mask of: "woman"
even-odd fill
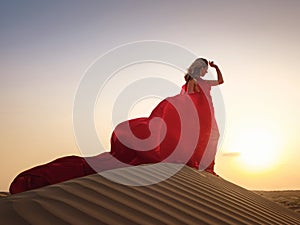
[[[211,132],[214,120],[212,110],[212,102],[209,94],[210,86],[221,83],[221,74],[217,66],[213,62],[209,62],[211,66],[216,68],[218,73],[218,82],[210,81],[205,81],[201,79],[207,72],[208,64],[206,60],[202,59],[197,59],[190,67],[186,76],[185,92],[165,99],[160,102],[151,113],[149,117],[142,118],[138,118],[123,122],[116,126],[111,137],[111,150],[93,157],[84,158],[77,156],[68,156],[57,159],[47,164],[35,167],[25,171],[20,174],[15,178],[10,187],[10,192],[13,194],[36,188],[95,173],[116,168],[124,167],[130,165],[134,166],[142,164],[163,162],[184,164],[197,169],[203,167],[203,162],[202,158],[206,158],[207,146],[213,146],[211,155],[215,155],[216,142],[211,142]],[[213,163],[206,168],[206,170],[213,173]]]
[[[212,86],[216,86],[224,83],[223,77],[221,72],[218,66],[212,61],[208,62],[205,58],[199,58],[194,61],[194,63],[189,67],[188,72],[185,76],[186,84],[182,88],[182,94],[185,93],[191,94],[192,93],[199,92],[202,90],[205,94],[209,102],[212,120],[210,138],[208,144],[206,148],[205,154],[202,158],[199,167],[200,170],[204,170],[213,174],[218,175],[214,171],[215,160],[214,161],[217,150],[218,141],[220,136],[214,113],[214,109],[211,95],[210,93]],[[216,69],[217,75],[217,80],[206,80],[202,79],[206,74],[208,69],[208,65]]]

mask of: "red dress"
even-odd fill
[[[199,163],[207,146],[211,130],[211,111],[209,103],[204,93],[201,90],[199,93],[187,94],[181,94],[167,98],[161,101],[147,118],[138,118],[123,122],[116,126],[111,137],[111,151],[92,157],[85,158],[77,156],[69,156],[60,158],[46,164],[32,168],[21,173],[15,178],[10,187],[10,193],[17,193],[47,185],[57,183],[71,179],[111,169],[118,168],[130,165],[134,166],[142,164],[164,162],[185,164],[194,168],[199,168]]]

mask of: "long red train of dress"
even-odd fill
[[[10,188],[10,193],[17,193],[65,181],[71,179],[88,175],[107,170],[131,165],[132,166],[143,164],[164,162],[175,163],[181,163],[197,169],[208,143],[211,132],[212,122],[212,117],[210,105],[204,92],[176,95],[162,100],[154,109],[148,118],[138,118],[123,122],[116,126],[111,137],[111,150],[93,157],[68,156],[57,159],[49,163],[32,168],[21,173],[12,181]]]

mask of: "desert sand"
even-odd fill
[[[296,212],[300,213],[300,190],[285,190],[283,191],[252,191],[255,193],[271,201],[279,204],[283,206]],[[6,197],[10,195],[9,192],[0,192],[0,198],[2,198]]]
[[[135,183],[137,186],[118,184],[97,174],[76,179],[34,190],[1,198],[0,203],[0,216],[2,224],[76,224],[158,224],[181,224],[195,224],[199,225],[206,224],[290,224],[300,225],[300,214],[269,200],[261,195],[245,189],[214,175],[185,166],[177,173],[168,179],[151,185],[138,186],[139,181],[154,181],[170,174],[177,168],[179,164],[159,164],[148,166],[141,166],[112,170],[104,173],[123,182]]]

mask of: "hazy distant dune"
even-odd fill
[[[0,198],[2,198],[8,196],[10,194],[7,192],[0,192]]]
[[[256,193],[272,201],[282,205],[286,207],[299,213],[300,213],[300,190],[289,190],[287,191],[253,191]]]

